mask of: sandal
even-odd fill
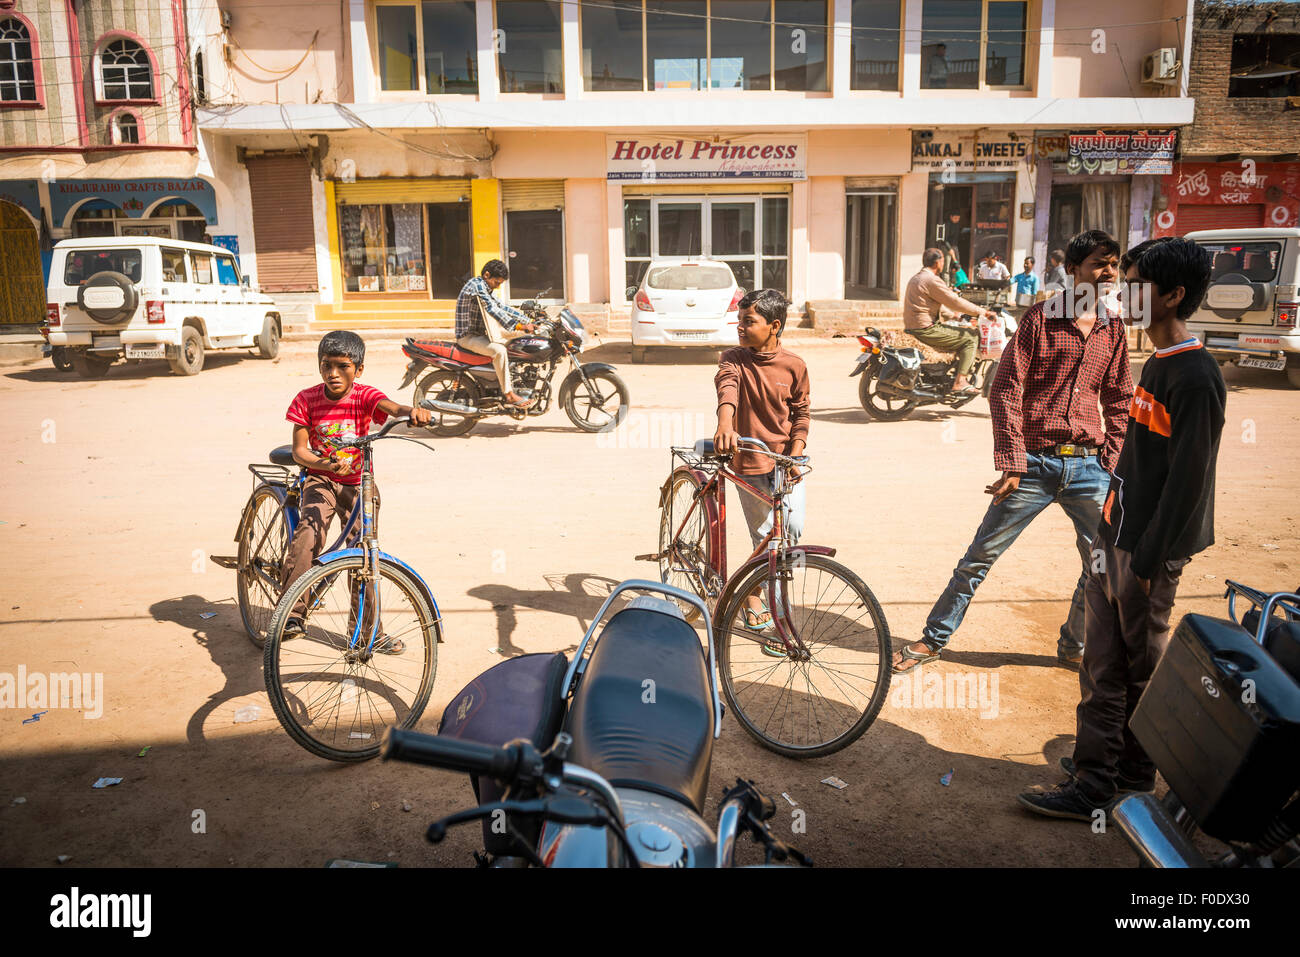
[[[902,669],[896,665],[891,668],[892,674],[906,674],[920,668],[926,663],[940,659],[941,655],[939,652],[931,652],[927,654],[915,651],[909,645],[905,645],[898,651],[904,661],[912,660],[918,663]]]
[[[378,654],[393,655],[402,655],[406,650],[406,644],[402,639],[394,637],[386,636],[375,644],[374,653]]]
[[[976,396],[980,394],[980,389],[972,385],[969,385],[961,389],[951,389],[949,394],[959,396]]]
[[[770,612],[766,611],[757,612],[745,607],[743,626],[750,633],[768,638],[760,645],[760,649],[763,654],[770,657],[783,658],[787,657],[786,647],[780,639],[774,636],[774,629]]]

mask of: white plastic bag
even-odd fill
[[[979,321],[979,329],[980,341],[978,354],[980,358],[999,359],[1004,349],[1009,335],[1006,326],[1006,317],[1005,313],[1000,313],[994,318],[981,317]]]

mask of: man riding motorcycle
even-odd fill
[[[979,343],[979,332],[974,329],[958,329],[938,323],[944,308],[954,312],[995,318],[996,314],[962,298],[941,279],[945,259],[944,253],[936,248],[928,248],[923,254],[923,267],[908,283],[903,300],[904,327],[908,334],[937,350],[957,354],[958,363],[952,389],[953,393],[973,393],[977,391],[969,384],[968,375],[974,364]]]
[[[465,350],[491,358],[506,403],[518,407],[526,407],[530,401],[513,392],[507,351],[505,345],[489,336],[485,323],[488,315],[504,329],[533,332],[535,327],[524,315],[496,298],[492,293],[510,277],[508,267],[500,259],[492,259],[485,264],[480,275],[472,278],[464,285],[457,299],[455,315],[456,343]]]

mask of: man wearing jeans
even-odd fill
[[[492,293],[509,278],[508,268],[502,260],[492,259],[485,264],[480,276],[469,279],[460,292],[455,308],[455,329],[457,345],[468,351],[491,358],[506,404],[525,408],[530,402],[513,392],[506,345],[488,338],[485,316],[490,316],[504,329],[531,332],[535,329],[525,315],[500,301]]]
[[[1089,547],[1100,521],[1102,504],[1123,439],[1133,389],[1124,323],[1097,308],[1099,285],[1115,283],[1119,245],[1102,230],[1078,235],[1071,243],[1065,260],[1075,283],[1072,290],[1028,309],[1002,358],[989,400],[994,428],[995,467],[1002,470],[1002,478],[984,490],[994,498],[969,548],[930,613],[920,641],[904,646],[894,657],[894,673],[903,673],[937,658],[961,622],[972,597],[993,564],[1037,515],[1057,501],[1074,522],[1077,546],[1086,573],[1090,558]],[[1082,657],[1084,630],[1084,574],[1079,575],[1067,620],[1060,630],[1057,655],[1061,664],[1077,668]]]

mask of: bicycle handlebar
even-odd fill
[[[741,436],[738,440],[738,444],[751,446],[748,450],[751,454],[766,455],[779,464],[786,466],[794,465],[802,468],[810,466],[810,457],[805,455],[797,456],[789,456],[772,451],[766,444],[757,438]],[[729,457],[734,453],[721,453],[716,451],[707,454],[719,458]],[[694,448],[697,454],[706,455],[700,448],[701,444],[709,440],[701,440]]]
[[[518,748],[509,746],[500,748],[469,741],[420,733],[390,727],[385,733],[380,746],[381,760],[397,760],[506,781],[514,777],[519,767],[521,752]]]

